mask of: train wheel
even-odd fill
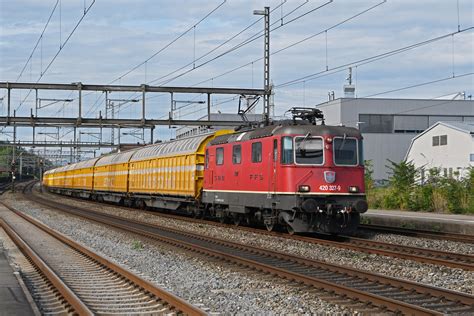
[[[289,225],[287,223],[286,227],[287,233],[290,235],[294,235],[295,233],[294,229]]]
[[[135,204],[138,209],[145,210],[146,208],[146,203],[142,200],[137,200]]]
[[[266,226],[267,231],[271,231],[275,228],[275,224],[271,223],[272,224],[268,223],[265,223],[265,228]]]
[[[234,215],[233,217],[233,221],[235,226],[240,226],[241,222],[242,219],[240,215]]]

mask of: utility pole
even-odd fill
[[[12,179],[11,177],[12,191],[14,194],[15,190],[15,181],[16,161],[16,126],[14,123],[13,130],[13,141],[12,156],[11,167],[11,171]],[[13,115],[15,118],[16,116],[16,110],[14,110]]]
[[[39,171],[40,187],[40,191],[43,192],[43,159],[40,158],[39,161]]]
[[[265,125],[269,125],[270,119],[270,97],[271,93],[270,78],[270,7],[264,7],[264,10],[254,10],[253,15],[264,15],[264,86],[265,94],[263,95],[264,101],[264,110],[263,112]]]

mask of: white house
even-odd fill
[[[406,155],[406,160],[413,162],[414,166],[421,169],[421,181],[424,182],[428,170],[434,168],[440,168],[442,175],[452,177],[458,173],[461,177],[465,175],[468,167],[474,167],[474,122],[462,122],[440,121],[431,126],[422,133],[413,138]]]

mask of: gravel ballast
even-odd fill
[[[118,208],[111,205],[92,204],[86,201],[74,200],[46,193],[45,194],[72,205],[82,206],[106,213],[164,226],[250,245],[256,246],[323,261],[353,267],[394,277],[401,278],[434,286],[473,294],[474,284],[474,272],[424,263],[343,249],[318,245],[302,241],[298,241],[239,230],[238,228],[218,227],[209,224],[193,223],[182,220],[169,218],[153,214],[142,213],[138,210]],[[474,245],[449,241],[425,239],[389,234],[375,234],[373,239],[391,243],[463,253],[474,253]]]
[[[264,314],[313,314],[320,313],[335,314],[345,314],[351,311],[343,307],[319,299],[317,291],[309,291],[301,286],[295,286],[282,280],[255,272],[248,272],[233,266],[229,266],[219,261],[214,261],[183,252],[137,236],[131,236],[126,233],[58,212],[44,208],[27,201],[16,198],[8,193],[3,196],[5,202],[37,219],[56,230],[89,247],[147,279],[194,304],[201,304],[211,312],[225,313]],[[69,201],[70,206],[77,202]]]

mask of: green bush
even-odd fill
[[[467,176],[460,179],[461,180],[442,176],[439,169],[434,169],[428,170],[428,178],[422,185],[419,180],[420,170],[417,170],[411,162],[402,161],[399,164],[389,160],[390,177],[388,187],[382,187],[376,188],[373,186],[372,173],[372,164],[366,164],[366,189],[368,204],[372,208],[399,209],[417,211],[442,212],[446,211],[459,214],[464,213],[469,213],[474,214],[474,168],[469,168]],[[456,177],[460,174],[455,174]]]
[[[435,189],[434,185],[429,184],[424,185],[420,185],[415,187],[410,199],[409,209],[416,211],[427,211],[431,212],[435,210],[433,200],[433,196]]]

